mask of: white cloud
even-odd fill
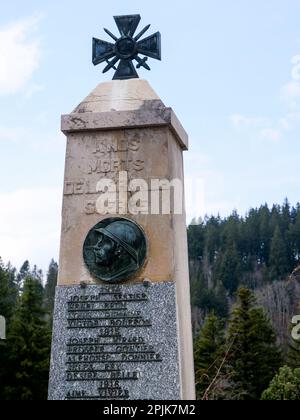
[[[32,189],[22,189],[8,193],[0,193],[0,255],[5,262],[11,261],[15,265],[19,267],[26,259],[30,259],[32,264],[36,264],[45,270],[49,262],[52,257],[57,258],[59,246],[61,205],[62,193],[61,189],[57,188],[36,188]]]
[[[280,127],[284,130],[288,131],[300,123],[300,112],[292,112],[290,113],[289,113],[285,116],[279,120]]]
[[[38,26],[41,16],[35,16],[30,18],[17,21],[5,27],[0,29],[0,95],[9,94],[13,94],[25,88],[29,82],[33,73],[38,67],[40,60],[40,45],[39,41],[36,37],[32,37]]]
[[[294,100],[300,96],[300,82],[293,80],[284,85],[281,89],[281,96],[284,100],[289,101]]]
[[[34,94],[40,92],[44,90],[44,87],[40,85],[36,84],[33,84],[29,85],[25,93],[25,97],[26,99],[30,99]]]
[[[286,116],[284,117],[279,119],[279,124],[282,129],[286,131],[290,130],[292,128],[291,125],[290,118],[289,120],[288,116]]]
[[[291,71],[291,76],[293,80],[300,80],[300,55],[294,55],[296,56],[292,57],[291,63],[293,64],[292,73]]]
[[[186,218],[188,225],[192,219],[204,218],[205,215],[218,214],[225,216],[231,213],[235,204],[231,201],[223,199],[225,187],[225,180],[223,174],[213,168],[214,164],[213,159],[208,155],[196,152],[185,155],[185,186]]]
[[[282,134],[280,130],[273,129],[271,128],[266,128],[268,129],[263,129],[260,133],[261,137],[266,140],[274,141],[275,142],[280,140],[282,136]]]
[[[256,117],[250,117],[240,114],[232,114],[229,118],[230,122],[232,123],[235,128],[251,128],[249,127],[255,128],[259,127],[268,123],[268,121],[266,118]]]
[[[274,142],[280,140],[282,136],[281,130],[268,127],[273,123],[270,119],[261,117],[250,117],[240,114],[233,114],[228,118],[236,129],[251,130],[255,132],[260,138],[267,140],[274,141]],[[290,127],[290,119],[287,117],[280,119],[279,124],[281,129],[288,130]]]

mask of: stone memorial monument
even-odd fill
[[[146,81],[138,79],[133,63],[148,70],[147,57],[161,59],[159,32],[142,39],[150,24],[135,36],[140,20],[140,15],[114,17],[120,34],[116,36],[106,29],[115,43],[93,39],[93,64],[106,63],[105,72],[115,68],[114,80],[97,86],[76,108],[71,114],[62,116],[62,130],[67,137],[59,274],[55,303],[49,394],[49,400],[190,400],[195,398],[186,227],[183,187],[183,151],[188,149],[188,137],[171,108],[167,108]]]

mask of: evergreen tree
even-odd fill
[[[198,337],[195,341],[194,351],[195,359],[195,371],[196,385],[197,399],[203,399],[206,392],[214,380],[222,363],[224,351],[224,324],[214,314],[207,317]],[[209,395],[209,399],[215,399],[216,395],[214,394],[216,390],[215,384],[212,385]]]
[[[289,273],[289,264],[287,252],[287,247],[285,242],[282,236],[279,226],[277,225],[275,229],[271,244],[271,249],[269,262],[270,270],[270,275],[272,280],[280,280]]]
[[[225,289],[221,286],[220,288],[215,290],[211,289],[203,289],[205,288],[200,289],[201,292],[193,295],[197,297],[197,306],[203,310],[205,314],[209,314],[214,313],[220,318],[227,319],[229,310],[227,297]],[[194,303],[193,298],[191,303]]]
[[[207,286],[205,283],[204,275],[202,270],[200,270],[197,276],[195,276],[191,279],[190,283],[191,301],[192,305],[201,308],[203,308],[203,297],[207,290]]]
[[[271,326],[262,309],[255,307],[255,300],[251,290],[244,288],[240,288],[238,292],[238,304],[233,311],[230,323],[228,341],[232,346],[232,355],[230,361],[230,367],[233,390],[236,399],[249,400],[256,400],[260,399],[262,393],[266,388],[277,371],[281,362],[281,357],[278,349],[276,345],[276,336]]]
[[[188,251],[190,256],[195,260],[201,260],[203,256],[204,250],[204,228],[203,223],[200,219],[198,222],[195,220],[189,225],[188,230]]]
[[[45,287],[44,295],[44,299],[45,305],[47,311],[50,315],[50,320],[52,325],[52,323],[55,297],[55,291],[57,283],[58,271],[58,264],[52,259],[50,263],[47,275],[47,279]]]
[[[30,272],[31,277],[35,279],[41,284],[43,283],[43,274],[42,270],[37,267],[37,265],[34,265],[34,267],[31,273]]]
[[[10,272],[5,268],[1,259],[0,260],[0,315],[4,316],[8,322],[11,317],[15,308],[17,296],[17,290],[16,286],[12,280],[11,282]]]
[[[239,244],[240,236],[240,228],[242,223],[242,219],[239,216],[236,211],[232,211],[234,212],[228,217],[223,225],[221,238],[225,248],[234,244],[236,245]]]
[[[248,270],[252,270],[253,262],[258,263],[260,256],[260,240],[259,223],[260,221],[258,211],[257,209],[250,209],[248,215],[245,219],[241,224],[240,231],[240,242],[242,246],[242,252],[244,259],[248,265]]]
[[[23,290],[22,289],[23,283],[26,277],[29,276],[30,272],[30,265],[28,260],[26,260],[22,265],[19,272],[17,276],[17,283],[19,291]]]
[[[17,290],[14,284],[11,280],[10,276],[10,272],[4,266],[0,258],[0,315],[5,317],[6,323],[6,328],[8,328],[10,324],[10,320],[12,316],[15,309],[17,296]],[[7,355],[7,351],[5,343],[0,343],[0,399],[2,399],[3,393],[3,389],[5,382],[5,374]]]
[[[270,211],[267,204],[264,204],[266,205],[260,207],[258,214],[259,214],[259,225],[260,239],[259,260],[261,264],[265,264],[269,261],[269,256],[271,240],[272,235],[270,227],[270,217],[271,219]]]
[[[267,390],[264,391],[262,395],[262,400],[300,400],[300,369],[293,370],[289,367],[283,366],[271,382]]]
[[[291,338],[291,342],[289,344],[289,348],[287,357],[288,363],[288,365],[292,368],[299,368],[300,370],[300,341],[296,341],[292,339]]]
[[[226,248],[225,252],[219,255],[219,268],[217,268],[217,277],[218,279],[228,292],[232,295],[235,293],[239,285],[240,278],[241,274],[240,257],[237,251],[235,244],[232,244]]]
[[[46,399],[47,395],[50,349],[50,331],[45,319],[45,312],[42,308],[42,301],[43,297],[38,280],[29,276],[24,280],[23,293],[20,300],[20,304],[13,317],[11,323],[7,338],[7,355],[6,374],[4,392],[5,399],[12,400],[41,400]]]
[[[294,260],[296,264],[299,263],[300,259],[300,205],[298,205],[295,214],[293,224],[290,225],[289,232],[289,236],[291,243],[291,252],[292,250]]]
[[[207,219],[206,218],[206,223],[204,232],[205,240],[205,249],[209,259],[210,263],[213,263],[220,245],[220,224],[221,220],[220,217],[216,217],[218,218],[212,216],[211,218]]]

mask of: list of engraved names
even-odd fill
[[[135,293],[125,293],[121,286],[100,286],[96,294],[85,294],[82,288],[82,294],[72,295],[67,303],[67,326],[69,334],[65,350],[65,380],[69,384],[65,399],[70,400],[83,400],[130,399],[130,381],[139,381],[142,377],[142,371],[139,367],[143,364],[162,363],[162,358],[158,349],[144,338],[148,334],[139,334],[139,331],[152,328],[152,320],[144,316],[139,308],[147,308],[149,298],[146,287],[145,292]],[[77,383],[76,389],[71,385]],[[77,385],[82,382],[82,387]]]

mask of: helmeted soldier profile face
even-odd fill
[[[99,279],[109,282],[116,282],[125,280],[137,273],[144,263],[146,256],[146,239],[144,233],[138,225],[130,220],[118,218],[110,218],[104,220],[95,226],[89,233],[86,239],[83,250],[84,258],[86,264],[92,274]]]
[[[115,243],[110,239],[102,235],[94,248],[94,251],[96,264],[107,266],[111,265],[120,250],[116,243]]]

